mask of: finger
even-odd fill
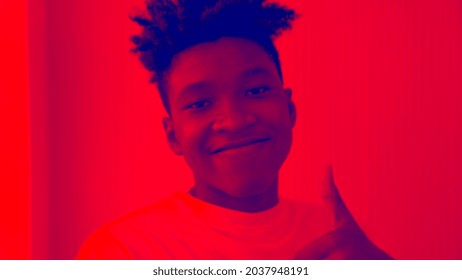
[[[311,260],[332,259],[345,259],[345,257],[337,257],[334,255],[344,255],[343,253],[345,245],[350,234],[346,228],[338,228],[319,237],[304,247],[299,251],[295,257],[295,259]]]
[[[371,242],[367,238],[357,227],[350,227],[344,226],[331,231],[319,237],[301,249],[294,258],[307,260],[326,259],[335,260],[344,259],[356,259],[360,260],[365,259],[390,259],[390,256],[377,247]]]
[[[356,224],[354,219],[343,200],[334,181],[333,171],[331,165],[326,165],[324,168],[324,174],[322,186],[322,198],[327,205],[332,209],[334,217],[334,221],[336,225],[340,226],[344,226],[350,224]]]
[[[328,233],[313,241],[304,247],[296,254],[295,259],[298,260],[320,260],[328,258],[334,246],[333,241],[335,240],[331,237],[332,233]]]

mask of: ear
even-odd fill
[[[287,88],[283,90],[285,94],[288,102],[290,119],[291,121],[292,127],[294,127],[296,120],[297,115],[296,114],[296,108],[294,103],[292,99],[292,89],[288,88]]]
[[[172,117],[164,117],[162,120],[163,125],[167,140],[170,147],[173,152],[177,155],[183,155],[183,153],[180,145],[177,139],[171,118]]]

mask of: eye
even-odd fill
[[[247,96],[260,97],[264,96],[268,93],[269,89],[269,87],[255,87],[257,88],[253,88],[246,91],[245,95]]]
[[[210,105],[210,102],[205,100],[200,100],[187,105],[183,108],[186,110],[199,110],[205,108]]]

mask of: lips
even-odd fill
[[[270,140],[270,137],[263,137],[261,138],[241,139],[242,140],[225,143],[227,144],[220,145],[216,148],[213,148],[211,152],[212,154],[216,154],[224,151],[236,149],[261,143],[266,142]]]

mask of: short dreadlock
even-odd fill
[[[132,51],[139,53],[141,61],[146,69],[153,73],[152,81],[157,83],[164,107],[170,114],[170,109],[165,87],[165,75],[168,70],[175,55],[188,48],[200,43],[215,41],[222,37],[235,37],[247,39],[256,43],[268,53],[276,66],[279,76],[282,82],[282,73],[278,53],[272,41],[283,31],[291,28],[291,24],[296,16],[294,11],[275,3],[268,3],[264,0],[146,0],[147,13],[130,18],[142,27],[141,34],[133,36],[131,39],[135,46]]]

